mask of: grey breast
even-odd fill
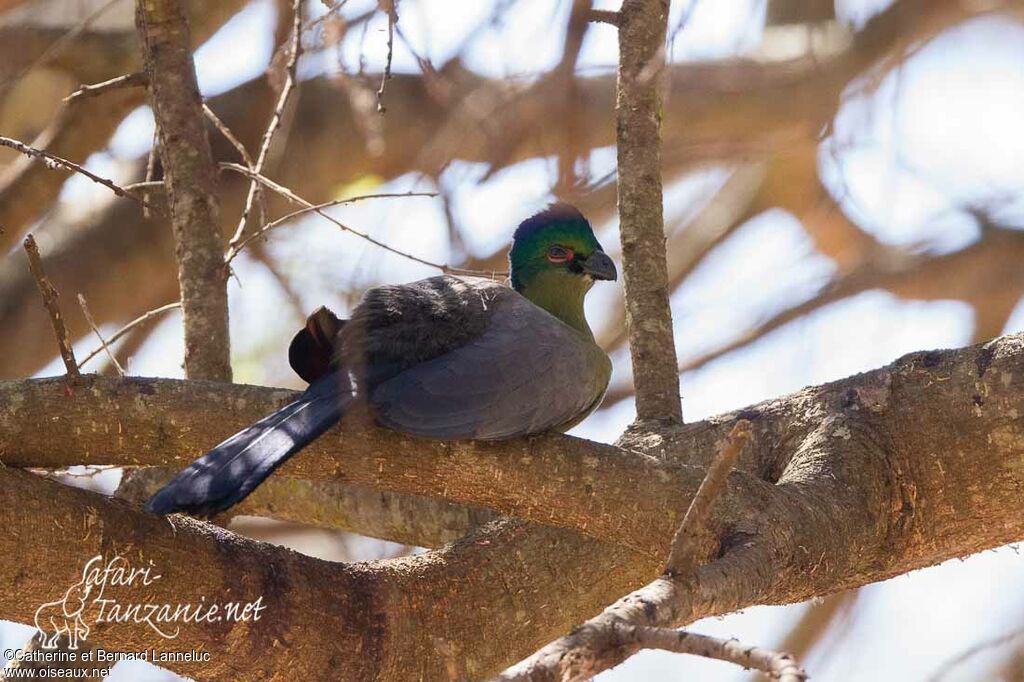
[[[509,288],[486,280],[470,280],[465,296],[484,296],[484,309],[488,322],[483,332],[463,344],[429,360],[414,365],[373,387],[369,400],[380,424],[407,433],[443,439],[503,439],[572,426],[597,406],[607,385],[610,361],[595,343]]]

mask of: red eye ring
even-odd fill
[[[573,250],[562,246],[555,245],[550,247],[547,253],[547,261],[554,263],[565,263],[571,261],[574,256]]]

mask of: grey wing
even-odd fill
[[[552,316],[524,300],[503,302],[491,319],[488,329],[474,340],[450,352],[406,370],[377,386],[369,398],[380,424],[410,434],[443,439],[503,439],[571,426],[596,407],[607,385],[611,363],[598,346]]]

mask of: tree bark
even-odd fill
[[[663,214],[661,164],[662,81],[664,74],[668,0],[624,0],[619,15],[619,63],[616,103],[617,128],[618,208],[623,259],[623,277],[626,305],[625,321],[630,344],[638,421],[659,420],[674,424],[683,421],[669,296]]]
[[[216,524],[224,526],[237,516],[255,516],[330,529],[347,531],[415,547],[437,548],[461,538],[468,532],[498,519],[499,515],[491,510],[451,502],[433,497],[383,491],[366,486],[350,485],[333,481],[300,479],[281,476],[268,479],[243,501],[215,519]],[[146,467],[132,470],[122,480],[115,495],[140,506],[179,471],[160,467]]]
[[[231,374],[226,281],[227,277],[221,240],[217,176],[211,153],[192,57],[189,30],[184,12],[178,0],[137,0],[136,18],[160,141],[160,154],[169,198],[184,321],[186,374],[189,378],[231,381]]]
[[[678,519],[703,473],[701,468],[739,417],[754,422],[754,438],[722,496],[713,531],[720,541],[716,560],[701,569],[689,610],[674,615],[678,623],[762,603],[788,603],[861,585],[1024,538],[1018,493],[1024,486],[1024,334],[960,350],[915,353],[883,368],[710,420],[635,437],[632,445],[661,453],[666,462],[567,437],[549,436],[497,444],[439,444],[353,424],[334,429],[282,470],[282,475],[357,481],[381,488],[441,496],[612,539],[631,549],[517,521],[504,522],[440,552],[394,562],[350,567],[326,564],[258,544],[227,538],[208,525],[141,515],[124,504],[6,469],[0,470],[0,514],[5,530],[0,579],[18,587],[0,595],[0,617],[27,622],[38,605],[55,597],[54,585],[72,584],[80,563],[97,552],[113,550],[153,559],[164,574],[156,598],[274,594],[276,615],[244,629],[195,627],[181,641],[213,651],[217,664],[202,671],[178,664],[174,670],[216,678],[229,658],[236,677],[302,671],[338,679],[439,677],[446,674],[431,638],[447,639],[461,653],[473,678],[494,673],[656,575]],[[0,448],[7,466],[57,466],[74,463],[180,463],[233,429],[289,399],[290,392],[213,383],[96,379],[68,397],[56,379],[0,383]],[[161,643],[145,627],[123,625],[96,632],[97,641],[114,650]],[[337,632],[337,642],[361,647],[361,656],[330,661],[321,648],[323,631]]]

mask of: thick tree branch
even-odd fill
[[[158,553],[168,595],[221,594],[243,574],[257,581],[239,594],[255,596],[261,575],[281,575],[279,599],[302,605],[312,592],[322,628],[337,625],[341,641],[370,618],[376,625],[358,635],[367,654],[341,673],[348,678],[386,670],[435,678],[443,665],[426,633],[441,634],[469,659],[471,677],[494,673],[627,591],[656,577],[677,522],[703,470],[664,464],[614,448],[556,436],[498,444],[440,444],[348,423],[288,464],[282,474],[359,482],[385,489],[439,495],[615,539],[640,551],[628,553],[565,533],[514,523],[449,551],[393,566],[320,569],[290,555],[283,560],[264,546],[233,542],[230,562],[253,567],[240,572],[217,570],[226,540],[206,527],[177,521],[177,536],[163,522],[85,493],[3,469],[3,524],[21,544],[0,569],[21,576],[17,593],[0,594],[0,615],[23,622],[51,594],[54,583],[75,577],[67,548],[81,546],[83,560],[100,547],[123,547]],[[755,436],[728,485],[710,529],[720,544],[714,561],[698,570],[697,590],[681,593],[667,617],[657,608],[636,623],[683,622],[757,603],[784,603],[830,593],[1024,538],[1018,491],[1024,486],[1024,335],[965,349],[911,354],[888,367],[766,403],[736,414],[643,436],[661,456],[705,465],[739,417],[752,421]],[[72,463],[179,463],[292,395],[288,392],[211,383],[96,379],[67,397],[54,379],[0,384],[0,451],[9,466],[59,466]],[[232,663],[253,671],[309,658],[312,671],[327,663],[303,643],[305,616],[300,614],[286,657],[235,656]],[[110,628],[97,635],[107,646],[128,648],[148,636],[138,628]],[[237,639],[196,631],[187,638],[222,652]],[[182,552],[214,578],[197,586],[194,572],[174,573]],[[530,617],[528,624],[507,618],[510,596]],[[38,532],[44,518],[59,521],[56,532]],[[248,631],[256,641],[272,626],[265,622]],[[42,556],[61,557],[53,567],[38,564]],[[560,595],[559,609],[539,607]],[[535,565],[532,553],[556,564]],[[565,583],[593,569],[584,582]],[[298,575],[281,563],[302,565]],[[446,608],[470,602],[480,608]]]
[[[560,435],[547,435],[505,443],[461,442],[449,443],[411,438],[363,424],[357,415],[347,421],[338,438],[323,436],[281,468],[286,476],[310,480],[331,480],[418,495],[439,495],[458,502],[487,507],[526,519],[584,530],[588,535],[632,547],[636,551],[662,557],[665,540],[671,536],[704,474],[699,468],[667,463],[610,446]],[[121,381],[104,377],[85,376],[73,402],[66,399],[61,379],[0,383],[0,400],[17,396],[17,409],[0,416],[0,451],[7,466],[58,468],[71,464],[158,465],[182,466],[204,450],[288,401],[296,395],[291,391],[206,382],[134,378]],[[28,437],[34,420],[49,413],[46,440],[18,444],[12,439]],[[733,482],[753,498],[772,489],[748,476]],[[634,500],[636,490],[652,486],[661,493],[648,495],[654,504]],[[75,441],[57,452],[50,443]],[[627,506],[635,512],[625,519],[619,510]],[[108,434],[121,433],[114,448]],[[196,422],[197,409],[207,417]],[[509,460],[521,463],[509,470]]]
[[[282,469],[286,475],[308,479],[335,480],[417,494],[438,495],[543,522],[561,524],[658,555],[664,547],[703,474],[698,467],[671,464],[609,446],[564,436],[542,436],[504,443],[442,442],[416,439],[368,426],[355,417],[320,439]],[[0,383],[0,451],[7,466],[58,468],[75,464],[178,465],[191,460],[195,454],[294,397],[292,391],[236,385],[156,379],[115,379],[85,376],[83,387],[69,398],[59,378]],[[964,350],[911,355],[889,367],[758,406],[754,413],[756,452],[740,467],[772,482],[791,466],[792,449],[778,450],[798,434],[815,432],[828,417],[863,416],[882,421],[871,426],[907,441],[911,457],[939,429],[963,429],[955,440],[965,449],[983,444],[974,440],[1012,416],[1014,380],[1020,337],[1008,336],[984,346]],[[666,455],[702,464],[724,436],[723,422],[713,420],[673,430],[661,446]],[[777,494],[772,487],[735,474],[723,499]],[[865,392],[886,401],[858,416],[856,397]],[[911,399],[895,404],[890,398],[896,378]],[[945,363],[949,377],[936,384],[933,368]],[[986,409],[985,392],[1000,394],[1002,402]],[[994,356],[1003,358],[1002,374],[988,372]],[[632,510],[630,518],[621,518],[617,511],[627,504]],[[634,490],[648,490],[641,500],[632,500]],[[917,432],[906,427],[908,418],[921,425]]]
[[[560,583],[586,602],[598,599],[591,586],[603,582],[628,590],[628,569],[609,576],[597,567],[576,567],[548,556],[551,551],[573,554],[575,545],[590,543],[569,532],[540,540],[520,523],[505,521],[436,553],[391,561],[348,565],[320,561],[275,546],[242,539],[213,526],[178,517],[163,519],[138,513],[120,503],[7,468],[0,471],[0,502],[20,506],[19,520],[7,526],[0,549],[35,554],[34,567],[6,561],[0,568],[0,578],[19,589],[0,594],[0,610],[5,618],[30,623],[39,604],[56,598],[81,578],[82,565],[94,555],[127,557],[133,566],[143,567],[151,560],[162,577],[144,589],[110,588],[104,596],[123,604],[252,601],[262,597],[266,617],[246,624],[210,623],[186,624],[174,643],[174,651],[195,649],[211,653],[210,663],[168,663],[169,669],[202,679],[284,679],[300,674],[322,679],[364,679],[375,676],[405,679],[442,679],[445,671],[432,638],[438,637],[459,647],[465,668],[474,678],[496,670],[556,631],[570,627],[571,617],[546,608],[546,585]],[[114,623],[95,626],[89,637],[109,650],[167,649],[167,642],[144,624]],[[537,617],[505,618],[508,608]],[[41,556],[60,557],[52,566],[38,563]],[[469,612],[483,622],[464,622],[459,615]],[[49,555],[51,541],[65,548]],[[624,568],[627,553],[618,558]]]
[[[691,589],[687,582],[695,578],[695,568],[706,560],[710,542],[705,541],[709,516],[715,502],[725,486],[728,474],[751,433],[750,422],[741,419],[735,425],[709,466],[705,477],[693,498],[680,526],[675,533],[663,575],[574,629],[571,633],[548,645],[526,660],[503,673],[500,678],[504,682],[541,682],[545,681],[580,682],[620,663],[641,648],[658,645],[649,642],[663,641],[668,632],[663,626],[690,610]],[[672,634],[671,639],[681,648],[685,638]],[[647,625],[638,629],[634,623],[647,621]]]
[[[434,497],[386,492],[368,487],[321,480],[303,480],[281,476],[270,478],[241,503],[216,519],[216,523],[223,524],[238,516],[255,516],[356,533],[412,546],[437,548],[460,538],[470,531],[498,519],[499,515],[490,510],[458,504]],[[176,474],[178,470],[158,467],[147,467],[127,471],[116,494],[120,498],[141,505]]]

